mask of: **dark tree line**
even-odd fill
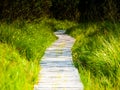
[[[18,18],[29,19],[34,19],[42,17],[52,17],[58,19],[62,19],[75,20],[80,21],[97,20],[119,20],[120,18],[120,4],[119,0],[1,0],[0,3],[0,19],[5,19],[14,20]]]

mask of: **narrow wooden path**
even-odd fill
[[[75,40],[71,37],[63,33],[66,31],[60,30],[56,32],[55,33],[58,38],[59,38],[55,43],[54,42],[52,46],[47,49],[44,56],[43,57],[41,63],[40,61],[41,70],[39,76],[40,81],[39,81],[38,85],[36,85],[34,86],[34,90],[83,90],[83,86],[81,82],[80,83],[80,79],[79,74],[77,70],[74,66],[72,60],[71,52],[71,48],[74,43]]]

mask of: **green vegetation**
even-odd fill
[[[120,24],[116,22],[104,21],[97,22],[81,23],[71,22],[66,20],[62,21],[54,19],[50,19],[44,18],[45,19],[40,19],[32,21],[26,20],[28,21],[22,20],[16,20],[12,22],[1,22],[0,29],[0,66],[1,64],[0,73],[0,89],[3,90],[31,90],[33,89],[33,85],[37,82],[37,77],[40,69],[39,64],[40,59],[43,55],[45,50],[56,38],[53,33],[53,31],[55,31],[59,29],[66,29],[68,34],[76,38],[76,41],[72,49],[73,60],[75,65],[78,69],[80,73],[81,79],[84,85],[85,89],[86,90],[118,90],[120,87],[120,46],[119,42],[120,38],[119,39],[120,33]]]
[[[72,52],[75,66],[79,69],[82,81],[83,81],[86,90],[118,90],[120,87],[120,46],[119,39],[120,33],[120,4],[119,0],[61,0],[2,0],[0,3],[0,67],[1,65],[0,72],[0,90],[30,90],[33,88],[33,84],[37,81],[37,77],[39,69],[40,69],[39,64],[40,59],[44,53],[45,50],[56,38],[52,32],[60,29],[66,29],[68,34],[76,38],[76,42],[72,49]],[[72,20],[74,22],[66,21],[68,20]]]
[[[119,90],[120,86],[120,42],[119,44],[120,38],[120,25],[119,23],[115,23],[109,22],[106,21],[106,22],[85,23],[80,23],[75,25],[77,26],[72,27],[67,30],[67,33],[76,38],[76,41],[72,49],[72,52],[75,66],[79,69],[80,75],[85,88],[85,90]]]
[[[31,20],[38,19],[42,17],[47,17],[54,18],[62,20],[67,19],[67,20],[80,21],[90,21],[107,20],[111,20],[115,19],[116,20],[120,19],[120,13],[119,15],[120,9],[120,4],[119,0],[84,0],[49,0],[14,0],[3,0],[5,1],[1,1],[0,6],[0,20],[3,20],[12,21],[17,19],[20,18],[28,20],[28,19]]]
[[[31,90],[33,89],[33,85],[37,82],[37,79],[40,67],[39,64],[40,59],[44,53],[45,50],[56,38],[53,33],[53,27],[49,25],[48,25],[46,21],[50,21],[45,19],[46,20],[38,21],[39,22],[35,21],[33,22],[23,21],[17,20],[11,23],[3,23],[3,21],[0,25],[0,67],[0,90]]]
[[[33,86],[33,85],[37,79],[39,68],[38,63],[34,61],[34,62],[27,61],[26,59],[20,56],[20,55],[15,48],[11,47],[6,44],[1,43],[0,46],[0,67],[1,65],[0,71],[1,75],[0,73],[0,89],[3,90],[32,90]]]

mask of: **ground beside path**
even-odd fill
[[[56,32],[55,33],[58,38],[59,39],[55,41],[46,51],[43,57],[41,62],[40,63],[41,68],[40,72],[39,77],[40,80],[38,84],[34,86],[34,90],[83,90],[83,85],[81,81],[80,83],[80,79],[78,71],[74,66],[72,60],[71,52],[71,48],[73,45],[75,40],[71,37],[63,33],[66,31],[60,30],[59,30]]]

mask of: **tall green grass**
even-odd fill
[[[118,23],[107,22],[107,21],[103,22],[79,23],[69,22],[65,20],[63,21],[57,21],[54,19],[47,19],[41,20],[41,19],[33,22],[27,21],[21,21],[17,20],[11,23],[0,23],[0,67],[1,65],[0,72],[0,90],[32,90],[34,85],[37,80],[37,76],[40,68],[39,63],[40,59],[44,53],[45,50],[56,38],[53,33],[53,31],[55,31],[59,29],[67,29],[67,33],[72,36],[76,38],[76,41],[72,49],[73,60],[75,65],[79,70],[82,82],[83,82],[85,89],[86,90],[119,90],[120,86],[120,42],[119,44],[120,38],[120,24]]]
[[[22,57],[20,55],[15,48],[12,47],[2,43],[0,45],[0,67],[1,65],[0,72],[0,89],[3,90],[32,90],[34,84],[37,79],[37,77],[39,69],[38,63],[34,61],[34,62],[29,61]]]
[[[11,24],[7,25],[8,24],[1,24],[0,29],[0,38],[1,42],[7,43],[11,45],[11,44],[16,47],[16,48],[19,52],[22,55],[26,56],[27,59],[32,60],[40,58],[43,55],[39,55],[44,53],[40,53],[38,52],[43,52],[49,44],[50,43],[54,40],[55,36],[53,38],[52,30],[51,30],[52,28],[51,27],[46,25],[45,23],[41,21],[40,23],[28,23],[24,21],[20,22],[21,21],[16,21]]]
[[[53,27],[50,25],[48,25],[46,20],[37,21],[32,22],[16,20],[17,21],[15,21],[11,23],[1,22],[0,25],[0,67],[1,65],[0,72],[0,90],[31,90],[33,89],[33,85],[37,82],[37,79],[40,67],[39,64],[39,62],[44,53],[45,49],[56,39],[55,35],[53,33]]]
[[[85,88],[85,90],[119,90],[120,88],[120,42],[119,44],[120,38],[120,25],[119,23],[115,23],[109,22],[105,21],[107,22],[88,23],[86,23],[76,24],[76,26],[68,29],[67,32],[67,33],[76,38],[76,41],[72,49],[72,53],[74,61],[75,66],[79,69],[80,75]]]

